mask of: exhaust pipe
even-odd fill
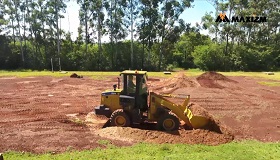
[[[118,86],[117,86],[119,90],[120,88],[120,78],[118,76]]]

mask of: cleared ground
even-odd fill
[[[48,152],[60,152],[71,149],[90,149],[98,147],[104,147],[103,142],[109,143],[119,146],[127,146],[141,141],[156,143],[177,143],[204,144],[215,145],[229,142],[234,139],[238,140],[243,139],[252,139],[275,142],[280,140],[280,112],[279,108],[280,100],[280,86],[266,86],[259,83],[261,81],[269,81],[263,79],[246,77],[242,76],[230,77],[217,76],[216,74],[197,77],[187,77],[180,73],[176,76],[168,79],[154,77],[150,77],[149,85],[151,91],[162,93],[185,94],[190,94],[193,102],[202,106],[206,109],[218,120],[224,125],[226,129],[222,129],[222,133],[212,132],[204,130],[188,130],[180,129],[179,131],[166,133],[153,130],[153,126],[147,126],[142,130],[135,128],[118,128],[114,127],[106,128],[102,128],[103,124],[107,120],[101,117],[96,117],[91,114],[93,107],[99,104],[100,98],[100,93],[106,89],[110,89],[118,81],[115,76],[104,77],[104,79],[96,80],[86,77],[79,79],[74,79],[66,77],[29,77],[25,78],[5,77],[0,77],[0,137],[1,141],[0,146],[0,152],[11,150],[18,151],[28,151],[37,153]],[[183,99],[170,99],[177,103],[181,103]]]

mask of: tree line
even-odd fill
[[[78,29],[78,38],[72,41],[70,33],[61,29],[59,23],[67,7],[67,0],[3,0],[0,4],[0,69],[17,69],[21,68],[42,70],[43,69],[51,69],[51,58],[57,71],[59,58],[63,70],[115,70],[119,71],[130,68],[159,71],[164,70],[171,70],[176,67],[185,68],[199,68],[203,70],[228,71],[238,70],[247,71],[279,70],[280,66],[280,26],[280,1],[275,0],[231,0],[227,1],[209,0],[204,3],[211,3],[215,8],[215,13],[207,13],[201,18],[201,22],[193,26],[181,19],[180,15],[193,4],[193,0],[78,0],[80,25]],[[267,22],[258,23],[248,22],[215,22],[219,13],[226,13],[227,17],[238,16],[262,16],[267,18]],[[202,30],[208,30],[209,35],[200,34]],[[101,41],[106,36],[110,37],[107,43]]]

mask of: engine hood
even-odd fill
[[[114,95],[118,94],[123,90],[119,89],[115,89],[117,90],[107,90],[104,92],[102,92],[102,94],[103,96]]]

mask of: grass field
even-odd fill
[[[69,76],[73,73],[77,73],[79,75],[88,76],[95,79],[103,79],[104,76],[118,76],[120,72],[111,72],[91,71],[68,71],[67,73],[61,72],[63,73],[57,72],[52,73],[51,71],[33,71],[29,70],[13,71],[0,70],[0,77],[7,76],[25,77],[40,76],[49,76],[58,77]],[[256,77],[263,78],[271,80],[280,80],[280,72],[274,72],[274,75],[268,75],[262,72],[218,72],[226,76],[241,76]],[[205,72],[196,69],[193,69],[185,71],[186,76],[196,76],[200,75]],[[170,77],[173,75],[166,75],[162,73],[164,72],[148,72],[148,76],[159,77]],[[267,85],[264,83],[260,83],[265,85]]]
[[[0,70],[0,77],[7,76],[12,77],[10,76],[22,77],[26,77],[43,76],[47,76],[60,77],[69,76],[74,73],[75,73],[79,74],[77,75],[88,76],[94,79],[103,79],[105,75],[106,76],[119,76],[120,72],[110,72],[92,71],[73,71],[61,72],[41,71],[33,71],[29,70],[17,71],[10,71]],[[173,75],[164,75],[163,72],[150,72],[149,71],[148,76],[163,77],[169,77]]]
[[[280,82],[271,82],[261,81],[257,83],[260,83],[258,84],[269,86],[280,86]]]
[[[42,160],[57,159],[55,160],[76,159],[134,159],[179,159],[177,160],[186,159],[200,159],[198,160],[206,159],[217,160],[215,159],[243,160],[267,160],[280,159],[280,143],[265,143],[254,141],[244,141],[240,142],[233,142],[217,146],[194,145],[180,144],[138,144],[131,147],[115,147],[104,143],[102,144],[107,145],[107,149],[99,149],[79,151],[70,151],[60,154],[47,153],[45,154],[36,155],[28,153],[8,152],[4,153],[4,158],[9,159],[26,160],[24,159],[33,160],[39,159]]]

